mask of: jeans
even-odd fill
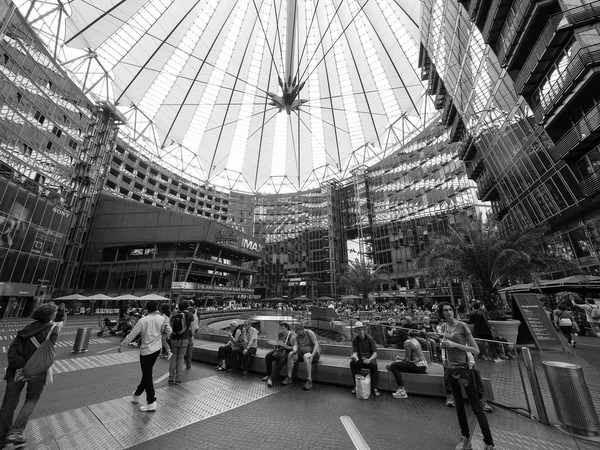
[[[404,387],[403,379],[401,373],[415,373],[424,374],[427,368],[424,366],[418,366],[408,361],[398,361],[391,364],[390,369],[395,378],[398,387]]]
[[[473,376],[475,380],[477,390],[478,398],[483,400],[484,394],[484,388],[482,380],[480,371],[474,367],[472,370]],[[445,386],[446,394],[452,394],[452,389],[450,384],[450,380],[452,377],[448,369],[444,367]]]
[[[378,373],[377,364],[376,360],[371,360],[370,364],[366,364],[359,360],[357,361],[351,361],[350,366],[353,378],[358,374],[360,374],[360,369],[364,368],[368,368],[370,371],[371,382],[372,390],[377,389],[378,385]]]
[[[219,347],[217,358],[220,365],[223,361],[226,366],[226,359],[228,354],[234,354],[236,358],[237,364],[235,365],[239,365],[240,356],[243,350],[242,346],[237,346],[233,347],[230,345],[226,345]]]
[[[189,339],[185,355],[185,358],[186,368],[191,368],[192,357],[193,353],[194,342],[194,338],[193,336]]]
[[[19,432],[23,432],[27,424],[30,417],[33,412],[43,390],[46,374],[35,377],[28,381],[14,381],[14,376],[10,377],[7,381],[6,389],[4,399],[0,411],[0,442],[3,442],[9,431]],[[14,413],[19,402],[21,393],[25,385],[27,382],[26,396],[25,401],[15,421],[13,422]]]
[[[188,339],[171,339],[171,347],[173,355],[170,361],[169,372],[169,381],[180,381],[182,372],[183,372],[184,358],[188,345]]]
[[[153,381],[153,367],[158,357],[160,350],[149,355],[140,355],[140,362],[142,373],[142,378],[140,383],[133,394],[139,396],[145,391],[148,405],[156,401],[155,392]]]
[[[470,373],[470,378],[469,383],[465,390],[472,408],[480,427],[485,444],[489,445],[493,445],[493,440],[491,432],[485,413],[481,407],[479,396],[478,396],[476,380],[472,370]],[[449,375],[450,384],[455,401],[457,415],[462,436],[469,437],[470,435],[467,415],[465,411],[465,407],[461,389],[457,379]]]
[[[570,345],[573,341],[571,333],[573,328],[572,326],[559,326],[559,327],[562,332],[562,333],[567,340]]]
[[[266,375],[271,378],[273,373],[274,377],[278,377],[282,369],[288,361],[288,357],[289,351],[285,352],[284,356],[277,359],[273,359],[274,349],[265,355],[266,369]],[[273,361],[274,363],[274,371],[273,368]]]
[[[254,348],[248,348],[246,354],[242,353],[241,368],[242,370],[247,371],[251,356],[252,357],[257,352],[257,348],[253,347]]]

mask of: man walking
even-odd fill
[[[139,399],[143,392],[146,391],[146,396],[147,404],[139,408],[143,412],[152,412],[156,411],[157,407],[152,371],[162,347],[162,337],[163,333],[171,334],[171,328],[168,320],[157,311],[158,305],[156,301],[151,300],[146,305],[148,314],[137,322],[134,328],[129,334],[121,343],[118,349],[120,354],[123,345],[127,345],[131,342],[139,335],[141,335],[140,356],[140,364],[142,372],[142,378],[140,383],[132,394],[131,403],[139,403]]]
[[[586,304],[580,305],[576,303],[572,299],[572,306],[584,310],[586,315],[586,319],[591,329],[591,333],[593,336],[600,337],[600,308],[592,298],[586,299]]]

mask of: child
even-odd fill
[[[172,353],[168,340],[170,336],[165,333],[164,330],[165,326],[163,324],[162,343],[163,351],[160,356],[169,360],[170,360],[173,354]],[[165,317],[165,325],[169,322],[170,318],[170,305],[167,303],[162,303],[160,306],[160,310],[161,314]]]

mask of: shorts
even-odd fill
[[[312,362],[313,364],[318,362],[320,358],[320,353],[318,353],[314,355]],[[298,362],[303,362],[304,360],[304,354],[297,353],[298,358]]]

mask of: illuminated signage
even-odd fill
[[[250,239],[246,238],[240,238],[238,232],[234,230],[222,229],[215,234],[215,242],[219,244],[238,247],[238,246],[242,249],[253,251],[258,253],[262,252],[262,245]]]

